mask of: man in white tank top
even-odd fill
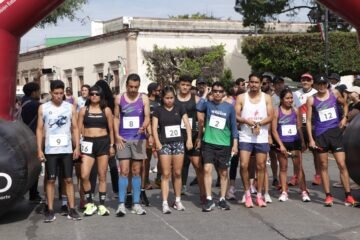
[[[39,106],[37,128],[36,133],[38,149],[38,157],[41,162],[45,162],[47,180],[46,185],[46,192],[47,196],[48,210],[45,214],[44,222],[52,222],[56,219],[53,206],[54,204],[55,180],[56,180],[58,165],[61,169],[65,184],[66,193],[68,198],[69,211],[67,217],[72,220],[79,220],[81,219],[75,208],[74,190],[72,178],[73,164],[73,159],[78,159],[80,153],[79,148],[79,133],[77,123],[76,107],[69,103],[63,101],[64,93],[64,83],[59,80],[53,80],[50,85],[51,101]],[[42,143],[44,138],[45,144]],[[43,145],[45,149],[43,152]],[[73,145],[75,148],[73,151]]]
[[[256,156],[256,161],[258,181],[258,191],[256,199],[256,202],[259,207],[266,207],[266,203],[264,201],[261,193],[263,188],[265,171],[265,165],[267,154],[270,149],[268,141],[268,128],[273,116],[273,110],[270,96],[261,92],[261,75],[252,72],[249,77],[249,91],[238,96],[235,107],[236,110],[237,120],[240,124],[241,129],[239,133],[240,165],[241,164],[240,172],[245,190],[245,206],[249,208],[253,207],[253,203],[251,197],[249,189],[249,162],[251,153],[254,152]]]

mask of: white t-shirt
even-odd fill
[[[305,123],[306,123],[306,114],[307,110],[306,103],[308,97],[312,96],[317,93],[317,89],[316,91],[313,87],[309,92],[304,92],[303,89],[301,89],[295,92],[294,95],[294,100],[295,106],[296,108],[300,108],[300,111],[302,115],[302,122]]]

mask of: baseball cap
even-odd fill
[[[206,79],[202,78],[204,77],[200,77],[196,80],[196,84],[206,84]]]
[[[350,93],[355,92],[360,95],[360,87],[356,86],[353,86],[349,88],[345,90],[345,91]]]
[[[329,77],[327,78],[330,79],[334,79],[338,81],[340,81],[340,75],[336,73],[331,73]]]
[[[315,83],[328,83],[328,79],[326,74],[320,74],[318,75],[317,75],[315,79]]]
[[[312,80],[313,80],[313,76],[309,73],[305,73],[301,75],[301,79],[304,78],[308,78]]]

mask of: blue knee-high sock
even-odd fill
[[[125,201],[126,194],[128,185],[128,177],[126,176],[120,176],[118,181],[119,189],[118,195],[119,197],[119,203],[124,203]]]
[[[141,183],[141,177],[139,176],[133,176],[132,179],[133,198],[133,202],[134,204],[138,204],[140,203],[140,199]]]

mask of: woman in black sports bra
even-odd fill
[[[103,92],[100,87],[95,85],[96,86],[91,87],[89,97],[84,107],[81,108],[78,121],[79,129],[83,137],[81,144],[82,163],[81,164],[81,177],[87,203],[85,206],[84,216],[92,216],[97,211],[99,215],[104,216],[109,215],[110,212],[104,205],[106,197],[106,177],[109,155],[112,156],[115,154],[113,134],[108,134],[113,132],[113,128],[112,113],[110,108],[106,106]],[[96,159],[99,179],[99,197],[100,203],[98,207],[93,203],[91,191],[91,184],[89,180],[90,173]]]

